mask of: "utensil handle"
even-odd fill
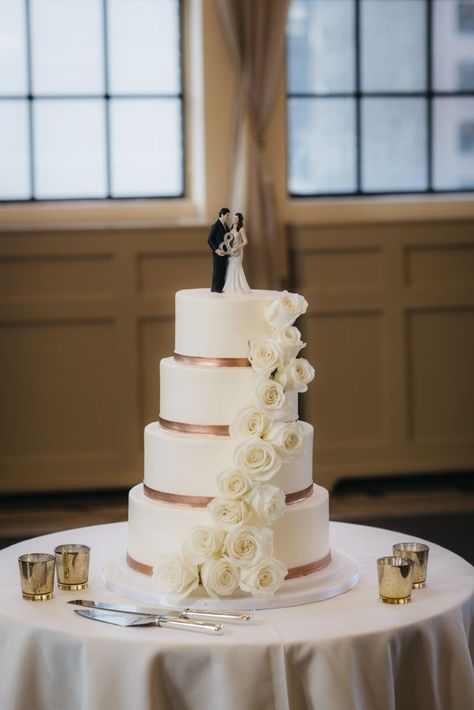
[[[201,621],[195,621],[187,619],[174,619],[167,617],[157,617],[155,621],[156,625],[167,628],[204,633],[215,635],[222,635],[224,626],[221,623],[215,624],[206,623]]]
[[[216,619],[220,621],[241,622],[249,622],[252,618],[252,614],[248,612],[238,612],[212,611],[200,610],[188,608],[183,611],[183,618],[190,619],[194,619],[211,620]]]

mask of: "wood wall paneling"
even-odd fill
[[[157,420],[159,393],[158,367],[160,358],[173,353],[174,293],[178,288],[206,284],[210,276],[206,228],[170,228],[82,229],[0,233],[0,408],[2,423],[0,434],[0,492],[10,492],[127,487],[143,478],[143,426],[146,421]]]
[[[2,427],[0,434],[0,492],[128,487],[143,476],[143,425],[157,418],[159,403],[159,359],[172,354],[174,337],[174,294],[177,289],[209,285],[210,267],[206,226],[165,225],[158,227],[0,232],[0,380]],[[473,393],[474,233],[472,221],[445,222],[294,225],[288,229],[292,269],[292,289],[304,293],[311,306],[301,324],[308,346],[304,353],[317,367],[317,379],[301,399],[301,415],[315,425],[315,479],[330,488],[344,477],[472,468],[474,462]]]
[[[472,221],[391,224],[292,226],[289,230],[293,288],[304,293],[310,303],[304,326],[308,358],[316,365],[317,379],[301,402],[302,414],[315,425],[315,479],[330,488],[342,477],[472,469],[474,461],[474,393],[473,389],[474,335],[474,233]]]
[[[412,311],[407,314],[408,342],[408,360],[410,365],[409,392],[410,436],[413,442],[422,442],[436,446],[443,442],[447,444],[469,443],[473,438],[474,406],[474,380],[473,376],[474,358],[474,309],[455,308]]]

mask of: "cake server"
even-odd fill
[[[66,602],[69,604],[91,608],[123,612],[123,613],[140,614],[163,615],[179,619],[212,620],[231,622],[249,622],[252,618],[252,614],[248,612],[232,611],[199,610],[190,608],[179,610],[156,608],[151,608],[133,605],[116,604],[111,602],[78,599]]]
[[[224,626],[221,624],[213,624],[185,619],[179,619],[172,617],[161,615],[142,615],[121,613],[116,611],[110,611],[90,609],[74,609],[75,613],[84,617],[103,622],[124,627],[156,626],[166,628],[205,633],[215,635],[222,635]]]

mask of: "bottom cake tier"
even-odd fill
[[[128,564],[134,569],[148,575],[152,574],[153,567],[162,556],[171,553],[179,554],[184,540],[190,529],[197,525],[210,525],[210,517],[206,508],[192,507],[163,502],[148,498],[145,494],[143,485],[139,484],[130,490],[129,499],[128,545],[127,554]],[[287,506],[281,518],[273,525],[274,535],[274,556],[285,564],[289,571],[288,579],[312,573],[326,566],[330,561],[329,534],[329,498],[327,490],[320,486],[314,485],[312,495],[305,500]]]

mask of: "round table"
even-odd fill
[[[343,523],[331,523],[331,545],[356,558],[362,575],[359,584],[349,592],[325,601],[297,607],[256,612],[252,625],[227,625],[224,636],[214,637],[160,628],[123,628],[80,618],[65,601],[76,597],[124,601],[105,587],[101,576],[105,561],[122,553],[126,544],[126,522],[65,531],[28,540],[0,551],[0,707],[4,710],[143,710],[151,708],[182,710],[268,710],[272,709],[363,710],[471,710],[474,706],[474,677],[469,640],[473,646],[474,568],[452,552],[431,543],[427,588],[414,591],[411,604],[396,606],[380,603],[377,592],[376,558],[390,553],[393,542],[419,539],[391,531]],[[53,601],[30,603],[21,599],[17,558],[24,552],[50,552],[58,543],[85,543],[92,547],[90,583],[86,592],[56,591]]]

